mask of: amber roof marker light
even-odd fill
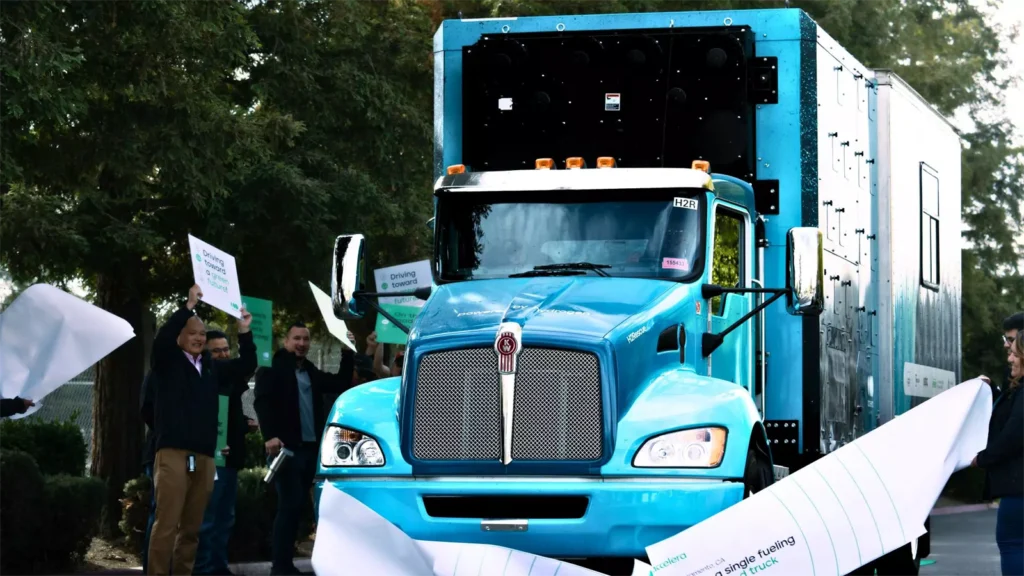
[[[597,168],[616,168],[616,163],[614,157],[599,157],[596,164]]]
[[[582,157],[571,157],[566,160],[566,169],[580,169],[585,168],[585,164]]]
[[[705,160],[694,160],[692,163],[692,169],[702,171],[706,173],[710,173],[710,163]]]
[[[535,169],[540,170],[550,170],[554,169],[554,160],[551,158],[539,158],[535,160]]]
[[[447,175],[463,174],[466,170],[464,164],[457,164],[447,167]]]

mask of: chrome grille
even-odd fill
[[[553,349],[525,348],[519,356],[516,383],[512,454],[513,460],[596,460],[601,456],[603,427],[600,373],[597,357],[591,353]],[[500,378],[497,372],[497,355],[491,347],[430,353],[423,357],[418,368],[413,427],[413,456],[421,460],[500,460],[501,450]]]

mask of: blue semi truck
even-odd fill
[[[426,301],[411,328],[402,376],[362,385],[337,398],[325,432],[316,486],[331,482],[418,539],[489,543],[584,563],[645,558],[645,548],[720,511],[960,381],[960,142],[953,128],[892,72],[865,68],[799,9],[445,20],[435,36],[435,163],[433,284],[408,293]],[[355,319],[380,306],[364,284],[362,235],[350,234],[336,240],[331,299],[338,318]],[[891,552],[876,564],[880,573],[912,574],[929,549],[927,536]]]

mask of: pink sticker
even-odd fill
[[[671,269],[685,271],[690,271],[690,265],[688,259],[674,258],[663,258],[662,267],[664,269]]]

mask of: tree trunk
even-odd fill
[[[148,302],[139,291],[140,279],[128,269],[115,274],[99,275],[97,282],[97,305],[105,310],[127,320],[137,335],[98,363],[94,392],[92,457],[91,474],[106,481],[107,494],[101,529],[105,537],[120,536],[118,525],[121,515],[121,500],[125,483],[141,474],[141,451],[145,430],[140,415],[140,391],[146,368],[146,340],[153,332],[146,324]]]

